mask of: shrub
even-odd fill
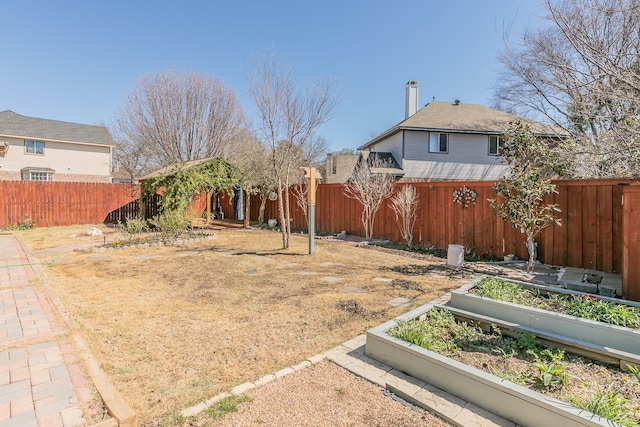
[[[149,226],[146,220],[142,218],[136,217],[127,217],[126,221],[122,224],[119,220],[116,228],[126,234],[127,234],[129,240],[133,240],[136,236],[149,230]]]
[[[173,238],[185,232],[190,224],[190,222],[185,213],[181,210],[166,210],[154,217],[149,221],[160,233],[163,238]]]
[[[32,229],[36,227],[36,223],[27,215],[24,215],[22,220],[15,225],[8,225],[3,227],[2,230],[5,231],[10,231],[23,230]]]

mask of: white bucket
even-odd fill
[[[461,268],[464,261],[464,248],[462,245],[454,244],[449,244],[448,248],[447,261],[447,265],[456,268]]]

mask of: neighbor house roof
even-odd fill
[[[501,134],[506,131],[510,122],[517,121],[526,122],[537,136],[556,137],[567,135],[563,131],[553,126],[530,120],[498,110],[480,105],[457,102],[452,103],[435,101],[427,105],[411,116],[377,136],[358,149],[364,149],[402,130],[417,130],[439,132],[489,134]]]
[[[73,123],[46,119],[23,116],[9,110],[0,111],[0,135],[9,137],[41,139],[50,141],[80,143],[98,145],[105,145],[109,146],[113,145],[113,141],[106,127]]]

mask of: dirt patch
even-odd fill
[[[172,419],[178,411],[203,401],[246,381],[252,381],[332,348],[372,326],[402,314],[407,308],[388,306],[388,300],[402,296],[415,297],[415,308],[464,283],[459,277],[412,274],[388,269],[384,275],[393,280],[411,280],[414,291],[375,280],[383,266],[415,265],[414,270],[428,271],[433,262],[327,241],[316,242],[314,255],[308,255],[307,236],[292,236],[291,249],[281,250],[281,234],[268,231],[218,231],[216,238],[182,247],[124,248],[108,251],[109,259],[97,259],[90,254],[77,252],[64,254],[67,263],[42,265],[41,269],[71,314],[80,324],[94,354],[115,385],[138,413],[142,425],[152,425]],[[356,302],[343,305],[347,310],[336,308],[344,293],[345,285],[368,290],[348,298]],[[28,240],[39,248],[57,246],[48,241],[55,236],[47,229],[46,239],[32,234]],[[66,247],[68,236],[77,230],[57,231]],[[321,279],[328,276],[340,278],[339,282],[329,283]],[[186,251],[198,253],[187,258],[179,255]],[[156,255],[156,258],[139,259],[144,255]],[[39,233],[38,229],[22,233]]]
[[[415,427],[446,427],[451,425],[424,410],[409,405],[384,394],[382,389],[366,380],[354,375],[330,362],[324,361],[275,381],[246,394],[251,398],[250,402],[240,404],[237,412],[228,414],[222,419],[215,421],[202,417],[196,422],[183,424],[187,426],[242,426],[257,425],[277,427],[284,426],[322,426]]]
[[[339,300],[336,304],[336,308],[343,311],[366,318],[375,318],[383,316],[385,314],[386,310],[371,311],[362,306],[359,302],[353,299],[347,300]]]

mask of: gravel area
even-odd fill
[[[240,404],[237,412],[227,414],[223,419],[214,421],[201,417],[198,422],[188,425],[234,426],[284,426],[288,425],[303,426],[365,426],[369,427],[384,426],[424,426],[447,427],[452,425],[420,408],[413,407],[384,394],[382,388],[360,377],[329,361],[325,360],[279,379],[247,393],[251,401]]]

